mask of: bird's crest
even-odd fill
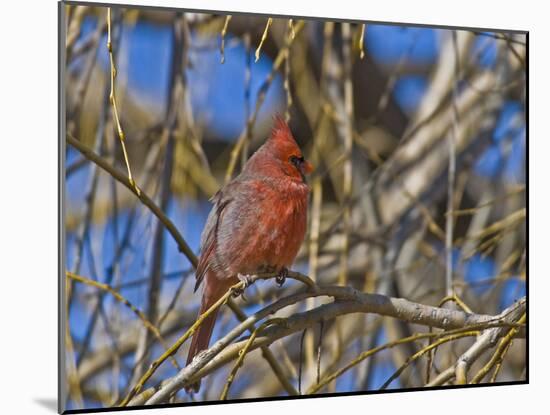
[[[273,126],[270,137],[271,140],[280,141],[286,141],[297,145],[297,144],[287,123],[284,119],[280,114],[275,114],[273,117]]]

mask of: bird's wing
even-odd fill
[[[194,290],[196,292],[209,268],[210,264],[210,258],[215,250],[217,238],[218,227],[225,208],[232,200],[224,195],[226,193],[220,190],[210,199],[215,203],[208,216],[206,224],[202,234],[200,250],[201,252],[196,271],[196,282]]]

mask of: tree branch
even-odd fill
[[[499,315],[495,316],[467,313],[462,311],[445,309],[416,303],[403,299],[374,294],[363,293],[350,287],[331,286],[333,287],[318,287],[283,298],[268,306],[251,316],[208,349],[197,356],[194,361],[172,378],[166,380],[154,395],[148,400],[146,404],[156,404],[167,401],[171,396],[186,385],[198,380],[239,356],[239,352],[246,346],[248,352],[260,347],[267,346],[277,340],[300,331],[321,321],[330,320],[342,315],[357,313],[371,313],[399,319],[411,323],[449,330],[473,326],[478,330],[484,327],[491,327],[497,324],[510,325],[510,316],[526,310],[526,299],[523,298]],[[247,346],[248,339],[233,344],[229,344],[256,322],[291,304],[313,296],[326,296],[333,297],[335,301],[305,312],[294,314],[275,326],[266,329],[257,335],[252,344]],[[525,331],[520,329],[517,336],[525,336]]]

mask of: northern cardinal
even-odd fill
[[[278,272],[278,282],[283,283],[286,272],[293,262],[304,239],[307,222],[307,201],[309,189],[304,176],[313,170],[311,164],[305,160],[286,122],[276,115],[271,135],[246,163],[241,173],[216,193],[212,199],[214,205],[208,216],[201,238],[200,258],[197,265],[195,292],[204,280],[204,287],[199,315],[205,312],[235,284],[244,277],[260,272]],[[217,314],[217,310],[205,319],[193,336],[188,355],[187,364],[201,351],[208,348]],[[188,387],[188,391],[199,391],[200,382]]]

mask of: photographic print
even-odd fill
[[[497,28],[465,28],[299,16],[269,15],[65,1],[59,3],[60,158],[59,411],[66,412],[299,398],[527,383],[527,262],[527,89],[528,33]]]

